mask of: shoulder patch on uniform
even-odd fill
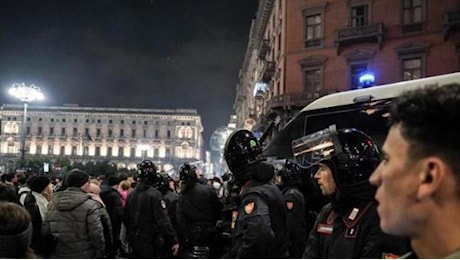
[[[244,209],[246,214],[251,214],[253,211],[255,206],[255,202],[251,202],[247,203],[244,207]]]
[[[286,206],[288,210],[292,210],[294,206],[294,202],[290,201],[287,201],[286,204]]]
[[[161,208],[166,209],[166,204],[164,200],[161,200],[160,202]]]
[[[385,259],[396,259],[400,258],[400,256],[392,253],[384,253],[386,252],[382,253],[382,258]]]

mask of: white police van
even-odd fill
[[[388,128],[386,119],[389,115],[388,111],[393,99],[404,91],[415,89],[430,85],[442,85],[452,83],[460,83],[460,72],[407,81],[371,87],[369,88],[352,90],[331,94],[317,99],[305,107],[292,119],[287,124],[267,146],[264,150],[264,155],[270,160],[289,159],[293,157],[292,153],[291,144],[293,140],[322,129],[326,128],[330,125],[335,124],[337,129],[344,128],[355,128],[363,131],[372,137],[378,145],[382,144],[386,135]]]

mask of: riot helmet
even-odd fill
[[[233,174],[235,178],[241,179],[243,176],[241,175],[243,170],[245,167],[263,159],[262,152],[262,148],[259,142],[252,132],[245,129],[241,129],[232,133],[228,138],[225,147],[224,151],[224,155],[227,165],[229,169]]]
[[[158,188],[162,194],[166,194],[170,188],[170,181],[174,180],[167,174],[168,173],[163,172],[161,173],[160,174],[160,179],[158,184]]]
[[[338,188],[344,187],[348,187],[368,182],[369,177],[378,165],[380,161],[380,156],[377,147],[372,138],[361,131],[353,128],[348,128],[336,130],[335,124],[330,127],[297,139],[292,142],[293,153],[294,157],[299,165],[306,168],[316,166],[321,163],[326,165],[331,168],[334,180]]]
[[[298,164],[294,162],[287,160],[286,161],[283,168],[278,171],[278,175],[281,176],[281,180],[284,186],[295,186],[300,185],[302,173],[302,170]]]
[[[148,183],[149,184],[153,184],[157,183],[160,179],[159,172],[158,174],[157,166],[150,160],[145,160],[138,164],[137,167],[137,178],[144,182]]]
[[[191,163],[186,162],[180,166],[179,173],[180,181],[186,183],[197,182],[197,177],[196,166],[189,164]]]

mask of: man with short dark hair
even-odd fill
[[[460,120],[460,83],[441,86],[432,86],[404,93],[393,103],[389,118],[390,128],[383,145],[383,159],[370,178],[370,182],[378,187],[375,197],[378,202],[378,210],[381,220],[380,225],[383,231],[391,234],[406,236],[410,238],[413,253],[403,256],[409,258],[460,258],[460,140],[457,127],[453,125]]]

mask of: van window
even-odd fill
[[[284,131],[283,136],[277,139],[267,147],[264,152],[265,156],[275,158],[293,158],[292,153],[291,144],[292,140],[328,127],[330,125],[335,124],[337,129],[346,128],[356,128],[366,133],[371,136],[380,148],[386,136],[388,128],[387,123],[388,111],[391,103],[391,99],[385,99],[377,101],[327,108],[304,112],[295,118]]]

